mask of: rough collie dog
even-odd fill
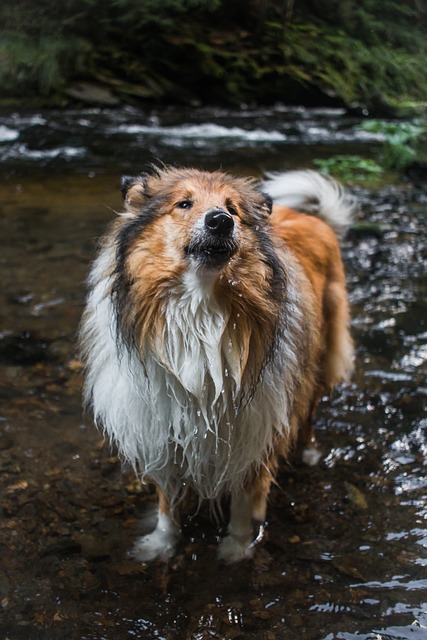
[[[137,541],[133,556],[143,561],[172,555],[180,533],[180,507],[188,491],[218,507],[224,495],[231,496],[228,532],[219,545],[219,557],[229,564],[250,556],[254,546],[254,524],[265,522],[267,496],[281,456],[286,458],[299,443],[309,463],[314,452],[311,417],[320,396],[346,378],[352,368],[353,350],[349,330],[349,315],[343,267],[336,233],[348,224],[351,208],[341,190],[332,182],[311,171],[293,172],[275,177],[264,185],[281,205],[275,203],[251,180],[222,173],[165,167],[144,175],[122,178],[125,208],[103,239],[89,279],[89,292],[81,333],[86,372],[85,400],[92,405],[96,422],[101,424],[124,458],[157,487],[159,498],[158,520],[154,531]],[[297,212],[287,206],[303,210],[306,205],[320,217]]]

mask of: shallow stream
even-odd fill
[[[154,505],[154,497],[120,463],[81,409],[81,369],[74,341],[85,295],[84,281],[98,236],[121,205],[118,186],[121,173],[138,173],[147,162],[170,162],[260,176],[269,171],[311,166],[311,160],[337,153],[374,154],[381,140],[357,130],[358,119],[338,110],[275,109],[265,110],[161,110],[145,113],[132,108],[0,115],[0,278],[1,284],[0,351],[0,637],[10,640],[121,640],[127,638],[178,640],[236,639],[247,640],[425,640],[427,636],[427,439],[426,396],[427,324],[426,233],[427,183],[400,182],[371,189],[353,188],[360,204],[359,225],[350,231],[343,244],[353,316],[352,330],[357,346],[357,368],[352,382],[321,403],[316,422],[323,458],[317,468],[283,467],[270,501],[266,536],[253,561],[230,568],[218,565],[215,555],[220,529],[203,510],[185,523],[183,542],[170,564],[137,565],[125,555],[140,530],[140,516]]]

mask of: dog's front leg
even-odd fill
[[[218,557],[227,564],[231,564],[252,557],[256,543],[261,539],[264,525],[266,512],[267,494],[252,487],[250,490],[233,493],[231,498],[230,513],[230,519],[228,529],[228,534],[224,537],[219,546]],[[258,535],[254,537],[254,530],[256,530]]]
[[[135,544],[131,554],[136,560],[143,562],[151,561],[157,558],[164,560],[171,558],[174,554],[176,545],[181,533],[179,524],[180,516],[178,510],[171,510],[168,501],[159,488],[158,495],[159,499],[157,523],[155,528],[151,533],[141,537]]]

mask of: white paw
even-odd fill
[[[318,448],[314,446],[310,446],[304,448],[302,452],[302,461],[308,466],[316,466],[319,462],[322,456],[322,454]]]
[[[174,555],[178,535],[173,535],[169,532],[160,531],[156,528],[152,533],[144,536],[137,540],[133,548],[129,553],[129,555],[139,562],[148,562],[158,558],[164,561],[166,561]]]
[[[251,539],[244,542],[240,541],[231,535],[227,535],[220,543],[218,551],[218,559],[228,564],[232,564],[242,560],[251,558],[254,552],[254,546]]]
[[[153,532],[144,536],[137,540],[132,550],[129,555],[139,562],[148,562],[158,558],[165,561],[174,555],[176,544],[180,536],[180,529],[170,516],[163,513],[159,513],[156,526]]]

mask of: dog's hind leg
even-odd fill
[[[157,522],[155,529],[149,534],[143,536],[136,542],[130,555],[135,559],[142,562],[147,562],[158,558],[165,561],[174,555],[176,544],[180,537],[181,533],[179,522],[179,514],[178,510],[171,510],[168,501],[162,492],[158,487],[157,491],[159,500]]]
[[[308,414],[305,419],[301,422],[298,433],[298,438],[297,451],[303,463],[309,466],[313,466],[317,465],[322,456],[318,446],[314,431],[313,420],[314,413],[318,403],[318,398],[312,401]]]
[[[298,435],[298,446],[303,462],[310,466],[315,466],[322,456],[316,444],[313,426],[313,415],[319,400],[324,392],[329,392],[337,385],[348,378],[353,368],[354,349],[349,329],[349,311],[343,276],[338,273],[335,280],[329,282],[325,289],[323,302],[325,322],[324,352],[320,366],[320,377],[318,386],[314,393],[307,417],[302,420]]]
[[[323,376],[326,389],[330,389],[343,381],[348,379],[354,368],[354,348],[352,339],[349,330],[350,319],[349,318],[349,308],[344,283],[336,281],[330,283],[325,291],[324,300],[324,311],[327,322],[326,347],[323,368]]]

